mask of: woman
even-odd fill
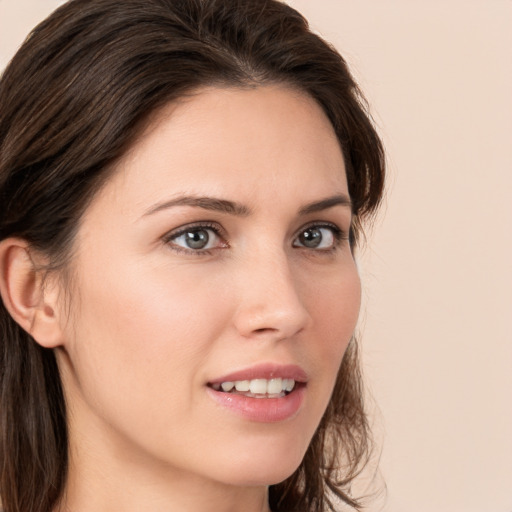
[[[1,378],[1,494],[4,512],[118,510],[331,511],[339,501],[358,509],[358,500],[350,495],[350,483],[367,460],[369,431],[362,401],[354,331],[360,305],[360,283],[353,257],[362,221],[372,216],[382,196],[384,170],[382,146],[361,103],[359,92],[341,56],[308,29],[306,21],[292,8],[272,0],[74,0],[64,5],[34,30],[7,68],[0,83],[0,206]]]

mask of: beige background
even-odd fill
[[[370,387],[381,412],[375,416],[376,429],[382,442],[381,472],[387,485],[387,501],[370,509],[391,512],[512,512],[512,198],[512,0],[290,0],[291,4],[306,14],[314,28],[337,46],[351,65],[369,99],[388,150],[390,172],[388,199],[362,261],[366,305],[362,320],[365,367]],[[5,65],[30,28],[61,2],[54,0],[0,0],[0,69]]]

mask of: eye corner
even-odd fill
[[[303,249],[318,253],[330,253],[336,251],[344,240],[349,241],[349,235],[341,228],[337,225],[331,222],[317,221],[308,224],[300,229],[294,239],[292,245],[295,248]],[[304,236],[306,232],[311,232],[309,240]],[[326,230],[329,234],[328,236],[324,233]],[[303,239],[301,242],[301,236]]]
[[[218,249],[224,249],[229,247],[229,243],[226,238],[221,227],[217,223],[207,222],[197,222],[195,223],[187,224],[172,230],[164,235],[161,239],[164,244],[174,251],[179,253],[199,256],[212,254],[212,252]]]

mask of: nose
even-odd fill
[[[246,261],[238,277],[239,301],[234,318],[235,327],[240,335],[246,338],[268,339],[277,341],[293,337],[303,330],[311,319],[308,311],[301,299],[300,284],[297,279],[298,275],[292,271],[285,253],[274,253],[252,258],[250,262]]]

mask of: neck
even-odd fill
[[[87,420],[85,428],[74,428],[78,425],[71,421],[69,427],[69,459],[67,480],[61,502],[54,512],[109,512],[113,510],[122,510],[126,512],[167,512],[171,510],[185,510],[189,512],[204,512],[204,510],[214,510],[218,512],[270,512],[268,504],[268,488],[264,486],[234,486],[172,467],[166,462],[157,460],[141,450],[137,452],[130,443],[124,443],[117,433],[112,436],[93,422]],[[77,410],[77,415],[70,415],[75,421],[80,414]]]
[[[218,512],[270,512],[268,505],[268,488],[263,486],[233,486],[163,466],[141,464],[141,460],[122,458],[115,460],[106,460],[105,453],[98,457],[97,454],[87,459],[77,457],[75,452],[70,461],[67,481],[61,502],[54,512],[109,512],[113,510],[123,510],[123,512],[167,512],[171,510],[185,510],[189,512],[204,512],[204,510],[214,510]]]
[[[109,512],[113,510],[123,510],[123,512],[167,512],[171,510],[185,510],[189,512],[203,512],[208,509],[220,512],[270,512],[268,505],[268,494],[266,488],[235,488],[184,477],[167,479],[164,485],[149,481],[140,481],[135,477],[121,479],[119,474],[114,478],[82,478],[77,473],[71,474],[61,502],[54,512]]]

